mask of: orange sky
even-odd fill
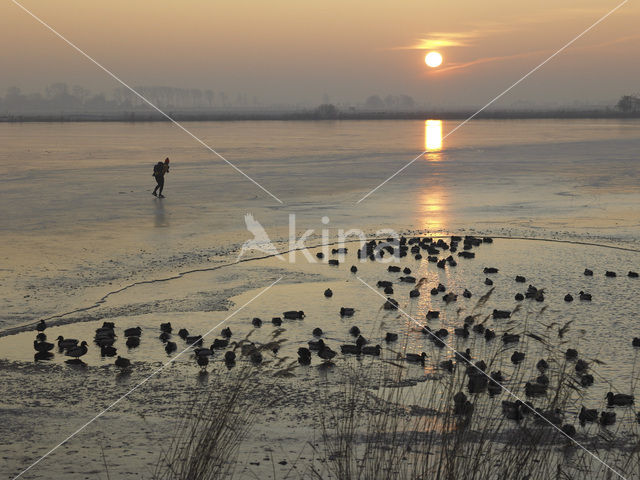
[[[220,0],[150,1],[112,0],[105,2],[58,0],[23,0],[24,5],[132,85],[169,85],[255,95],[264,103],[280,102],[318,104],[326,92],[332,101],[362,102],[369,94],[411,94],[417,101],[439,106],[479,105],[487,101],[619,3],[615,1],[546,1],[530,2],[461,0],[396,2],[367,0],[301,2],[297,0]],[[633,0],[500,101],[504,107],[517,102],[558,102],[615,100],[620,94],[640,91],[639,5]],[[41,90],[46,84],[57,81],[83,85],[94,91],[109,91],[118,85],[8,0],[0,3],[0,18],[4,19],[0,34],[1,90],[16,84],[26,91]],[[449,45],[438,48],[445,58],[441,72],[430,71],[423,61],[425,50],[411,48],[426,41]]]

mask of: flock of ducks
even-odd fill
[[[443,270],[458,265],[452,254],[458,252],[459,259],[473,259],[475,255],[473,248],[493,241],[490,237],[452,236],[450,242],[417,237],[409,239],[402,237],[396,246],[390,244],[391,240],[367,242],[356,254],[359,259],[377,260],[387,255],[402,257],[413,255],[416,260],[423,259],[423,252],[429,260]],[[229,348],[224,354],[224,361],[229,369],[235,364],[237,349],[254,364],[262,364],[265,349],[277,354],[279,342],[261,345],[246,341],[231,342],[232,332],[228,327],[221,331],[221,338],[216,338],[209,347],[203,346],[204,338],[200,335],[193,335],[183,327],[176,334],[192,352],[197,366],[204,372],[215,352]],[[468,393],[475,394],[486,390],[491,395],[500,394],[504,377],[501,371],[486,372],[487,366],[483,360],[472,362],[472,352],[468,348],[463,352],[457,352],[452,358],[438,363],[441,369],[451,372],[461,364],[466,367]],[[322,361],[324,366],[331,365],[338,353],[326,342],[321,328],[315,327],[306,347],[298,347],[298,364],[310,366],[314,352]],[[131,368],[131,360],[117,355],[115,325],[111,322],[106,322],[95,331],[94,343],[98,346],[103,357],[117,357],[114,364],[123,371]],[[379,357],[383,351],[380,343],[374,344],[364,337],[357,325],[348,329],[353,342],[338,345],[340,354],[346,356],[366,356]],[[531,402],[505,401],[501,405],[506,418],[518,421],[533,412],[557,426],[562,424],[561,412],[545,412],[535,409]],[[548,362],[542,358],[536,365],[539,375],[525,384],[525,396],[530,397],[545,396],[549,388]],[[496,332],[475,321],[476,316],[468,315],[462,325],[453,329],[453,335],[465,339],[472,335],[481,335],[488,343],[496,338]],[[57,336],[58,351],[71,358],[68,363],[82,363],[81,358],[88,353],[88,342]],[[46,341],[46,323],[42,319],[36,328],[38,332],[34,345],[36,361],[53,357],[54,344]],[[409,298],[419,297],[425,279],[417,280],[409,267],[390,265],[387,272],[403,274],[396,281],[416,286],[409,291]],[[574,369],[581,385],[587,387],[593,384],[593,376],[588,373],[589,363],[579,358],[576,349],[568,349],[565,353],[566,360],[575,362]],[[593,421],[607,426],[616,422],[615,412],[587,409],[583,406],[578,417],[581,425]],[[166,353],[170,355],[178,350],[178,344],[172,339],[173,329],[170,323],[161,323],[159,338],[163,343]],[[446,328],[434,329],[426,323],[421,330],[437,347],[443,348],[450,333]],[[383,306],[384,310],[396,310],[399,304],[394,298],[394,281],[380,280],[376,285],[388,296]],[[473,406],[464,393],[460,392],[454,396],[454,414],[472,415]],[[515,301],[530,299],[539,302],[545,301],[544,290],[530,284],[525,292],[515,294]],[[606,397],[608,407],[633,405],[633,395],[609,392]],[[304,320],[304,310],[291,310],[271,319],[271,323],[279,328],[284,320]],[[142,328],[134,327],[123,331],[129,349],[139,347]],[[432,296],[442,295],[445,305],[458,300],[457,294],[438,284],[429,291]],[[406,362],[425,365],[427,352],[403,354]],[[518,344],[521,335],[505,332],[500,338],[503,344]],[[484,267],[485,285],[492,286],[491,275],[499,272],[497,267]],[[525,361],[526,353],[514,350],[510,360],[515,366]],[[512,311],[495,309],[491,315],[494,319],[509,319]],[[381,342],[388,344],[398,341],[399,335],[395,332],[387,332]],[[357,310],[352,307],[340,307],[340,318],[352,317]],[[566,423],[560,427],[565,434],[571,436],[575,434],[575,427]],[[426,322],[439,318],[440,312],[434,309],[426,314]],[[581,301],[592,301],[592,295],[581,290],[577,295]],[[260,328],[264,322],[256,316],[251,321],[254,328]],[[332,249],[332,254],[347,254],[347,248]],[[527,283],[524,276],[516,275],[515,283]],[[332,266],[340,265],[338,259],[329,259],[327,263]],[[461,296],[471,298],[473,294],[465,288]],[[640,348],[640,338],[633,338],[632,345]],[[617,277],[615,272],[606,270],[605,277]],[[326,289],[323,296],[331,298],[334,291]],[[631,271],[626,276],[638,279],[638,273]],[[567,303],[574,300],[569,292],[564,298]],[[593,276],[593,270],[585,269],[584,276]],[[450,254],[444,258],[437,258],[442,251]],[[350,270],[355,273],[358,268],[354,265]],[[317,253],[318,258],[324,258],[323,253]]]

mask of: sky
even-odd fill
[[[493,0],[406,1],[354,0],[347,1],[250,0],[111,0],[107,1],[65,0],[16,0],[130,85],[163,85],[256,96],[262,104],[320,104],[326,94],[333,103],[362,103],[368,95],[408,94],[421,104],[438,107],[482,106],[619,4],[621,0],[561,0],[532,2]],[[640,92],[640,3],[632,0],[504,96],[496,106],[614,102],[620,95]],[[47,84],[58,82],[81,85],[95,92],[108,92],[120,85],[22,10],[10,0],[1,1],[0,93],[10,86],[18,86],[25,92],[42,91]],[[424,55],[432,49],[441,52],[445,60],[437,70],[425,66]]]

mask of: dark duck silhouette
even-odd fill
[[[344,344],[340,346],[341,352],[343,354],[359,355],[361,352],[361,348],[359,345],[351,344]]]
[[[406,356],[406,361],[410,362],[411,363],[419,363],[423,365],[424,365],[427,355],[425,352],[423,352],[419,354],[411,353],[407,353]]]
[[[61,336],[58,336],[56,340],[57,340],[57,344],[59,349],[62,350],[68,349],[77,346],[79,340],[75,339],[65,339]]]
[[[381,351],[381,347],[380,345],[377,345],[373,346],[363,346],[361,350],[362,354],[365,355],[376,356],[380,356]]]
[[[124,370],[124,369],[128,369],[131,365],[131,363],[129,359],[120,356],[119,355],[115,361],[115,365],[121,369]]]
[[[397,341],[398,339],[398,335],[397,333],[387,332],[385,337],[385,341],[388,343]]]
[[[209,357],[206,355],[197,355],[196,358],[197,363],[201,368],[204,372],[209,363]]]
[[[126,341],[126,346],[129,348],[135,348],[139,346],[140,344],[140,338],[136,336],[129,336]]]
[[[127,337],[135,336],[136,337],[140,337],[142,332],[142,331],[141,327],[131,327],[133,328],[129,328],[124,331],[124,336]]]
[[[101,356],[104,357],[112,357],[116,355],[117,351],[116,347],[106,345],[105,346],[101,346]]]
[[[634,397],[633,395],[618,393],[620,394],[613,394],[612,392],[608,392],[606,396],[607,401],[609,406],[623,406],[632,405],[634,402]]]
[[[598,420],[598,410],[594,409],[587,409],[583,406],[582,406],[578,416],[581,425],[583,425],[587,422],[594,422]]]
[[[39,342],[36,340],[33,341],[34,349],[38,352],[43,353],[51,351],[54,347],[54,344],[46,342],[43,341]]]
[[[160,326],[161,331],[170,334],[172,333],[172,327],[170,322],[166,322],[168,323],[161,323]]]
[[[175,342],[169,341],[165,344],[165,350],[167,354],[171,354],[173,352],[177,350],[177,345]]]
[[[187,329],[183,328],[179,330],[178,335],[181,339],[186,340],[186,339],[189,335],[189,331]]]
[[[232,332],[230,328],[228,326],[221,331],[221,336],[228,339],[231,338],[232,334]]]
[[[47,327],[45,320],[40,320],[36,327],[36,330],[39,332],[43,332]]]
[[[73,357],[73,358],[77,360],[78,359],[86,354],[88,350],[87,343],[86,341],[82,341],[80,345],[68,348],[65,354],[67,356]]]
[[[610,412],[602,411],[601,414],[600,418],[599,423],[604,426],[608,425],[612,425],[615,423],[616,419],[616,413],[614,412]]]
[[[333,359],[336,355],[336,352],[329,347],[325,345],[323,345],[323,349],[322,347],[318,352],[318,356],[324,360],[329,360]]]
[[[524,352],[515,351],[512,355],[511,358],[511,362],[516,365],[520,363],[524,360],[525,356]]]

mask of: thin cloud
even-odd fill
[[[391,48],[393,50],[426,50],[449,47],[464,47],[471,46],[477,39],[488,36],[495,33],[502,33],[508,30],[502,28],[478,29],[468,31],[456,32],[434,32],[423,38],[417,39],[415,44],[407,46],[403,46]]]
[[[442,68],[432,70],[432,73],[439,74],[468,68],[477,65],[489,63],[529,57],[552,53],[553,49],[546,49],[501,56],[482,57],[468,62],[454,64],[450,64]],[[571,51],[585,51],[603,48],[634,41],[640,38],[640,34],[636,34],[614,39],[596,44],[581,46],[576,46],[572,47]]]

